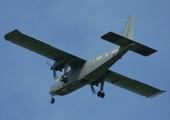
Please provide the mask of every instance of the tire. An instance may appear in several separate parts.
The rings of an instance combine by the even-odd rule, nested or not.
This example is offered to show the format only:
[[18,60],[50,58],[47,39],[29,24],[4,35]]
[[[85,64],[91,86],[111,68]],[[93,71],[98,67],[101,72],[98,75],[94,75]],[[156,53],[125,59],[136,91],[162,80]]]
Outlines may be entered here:
[[50,101],[52,105],[55,101],[54,97],[53,99],[52,97]]
[[101,92],[100,90],[97,94],[98,97],[101,97]]
[[105,97],[105,93],[103,91],[100,96],[102,98],[104,98]]
[[64,78],[64,83],[67,83],[68,82],[68,78]]

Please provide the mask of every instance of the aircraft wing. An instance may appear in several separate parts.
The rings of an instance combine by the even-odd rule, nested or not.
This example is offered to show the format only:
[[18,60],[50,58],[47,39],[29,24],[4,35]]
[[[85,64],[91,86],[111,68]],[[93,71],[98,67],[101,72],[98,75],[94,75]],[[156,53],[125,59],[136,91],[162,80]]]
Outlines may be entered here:
[[56,48],[49,45],[38,40],[21,33],[20,31],[16,30],[15,30],[9,33],[4,36],[6,40],[18,45],[32,51],[49,58],[55,61],[65,58],[67,58],[67,59],[72,61],[70,63],[69,61],[69,66],[74,67],[78,66],[84,63],[86,61],[82,59],[70,54]]
[[106,79],[106,81],[110,83],[123,88],[130,91],[138,94],[143,96],[151,98],[156,96],[164,92],[165,92],[167,91],[163,91],[148,85],[133,79],[127,77],[112,71],[108,70],[107,73],[110,73]]

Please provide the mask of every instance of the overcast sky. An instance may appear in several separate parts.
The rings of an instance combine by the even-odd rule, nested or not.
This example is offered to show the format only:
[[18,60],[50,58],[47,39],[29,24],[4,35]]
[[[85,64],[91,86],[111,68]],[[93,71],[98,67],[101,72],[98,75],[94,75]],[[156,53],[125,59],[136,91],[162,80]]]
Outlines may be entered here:
[[[170,114],[170,41],[170,0],[145,0],[141,1],[133,0],[121,0],[117,1],[109,0],[90,0],[82,1],[76,0],[72,1],[68,0],[52,0],[48,1],[36,0],[1,0],[0,9],[0,35],[1,39],[0,48],[1,60],[0,75],[0,120],[73,120],[77,119],[86,120],[142,120],[170,120]],[[104,99],[99,98],[91,92],[90,87],[86,86],[68,95],[61,97],[55,97],[56,101],[53,105],[49,103],[51,98],[49,94],[49,90],[54,81],[50,67],[44,64],[43,61],[47,60],[52,64],[54,61],[44,57],[8,42],[4,39],[4,35],[12,30],[17,29],[26,34],[60,49],[87,60],[88,59],[115,47],[115,45],[101,39],[100,37],[107,32],[112,31],[121,35],[128,16],[135,16],[134,40],[158,50],[158,52],[148,57],[144,57],[132,52],[128,52],[125,56],[109,69],[135,79],[168,92],[154,98],[146,98],[110,84],[106,82],[104,90],[106,94]],[[94,88],[98,91],[99,87]]]

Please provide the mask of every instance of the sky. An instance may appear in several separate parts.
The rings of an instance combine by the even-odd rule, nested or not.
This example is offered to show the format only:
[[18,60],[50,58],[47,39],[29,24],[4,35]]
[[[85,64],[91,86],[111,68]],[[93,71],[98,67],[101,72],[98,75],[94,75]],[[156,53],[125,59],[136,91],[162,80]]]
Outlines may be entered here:
[[[117,1],[109,0],[90,0],[82,1],[76,0],[72,1],[68,0],[52,0],[48,1],[36,0],[1,0],[0,9],[0,39],[0,52],[1,56],[0,59],[1,64],[0,71],[0,120],[8,120],[12,119],[21,120],[58,120],[73,120],[77,119],[86,120],[137,120],[158,120],[162,119],[166,120],[170,120],[170,79],[169,75],[170,63],[170,43],[169,39],[170,19],[170,13],[169,0],[145,0],[141,1],[131,0],[121,0]],[[148,57],[145,57],[129,51],[125,56],[109,69],[163,90],[168,91],[154,98],[146,98],[105,82],[105,98],[99,98],[91,92],[90,86],[86,86],[68,95],[60,97],[56,96],[56,102],[50,105],[50,99],[49,90],[54,81],[50,67],[44,64],[44,60],[48,60],[52,65],[54,61],[27,50],[9,42],[4,39],[4,35],[12,30],[17,29],[26,34],[51,45],[57,48],[77,56],[86,60],[91,58],[115,47],[115,45],[101,39],[101,36],[110,31],[114,32],[121,35],[125,25],[128,16],[135,16],[134,40],[153,48],[159,51]],[[98,91],[99,87],[94,88]]]

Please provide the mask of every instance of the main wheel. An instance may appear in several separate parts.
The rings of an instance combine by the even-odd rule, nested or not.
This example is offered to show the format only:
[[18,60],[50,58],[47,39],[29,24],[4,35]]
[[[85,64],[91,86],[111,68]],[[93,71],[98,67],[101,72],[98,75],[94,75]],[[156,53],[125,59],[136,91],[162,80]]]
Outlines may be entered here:
[[97,96],[100,97],[101,95],[101,91],[98,91]]
[[105,94],[104,92],[99,91],[97,94],[98,97],[104,98]]
[[60,79],[62,83],[63,81],[64,83],[64,79],[65,79],[62,75]]
[[61,80],[60,78],[61,82],[67,83],[68,81],[68,79],[66,75],[62,75]]
[[64,78],[64,83],[67,83],[68,82],[68,78],[66,78],[68,77]]
[[103,92],[102,91],[100,97],[103,98],[105,97],[105,93]]
[[50,101],[52,105],[55,101],[54,97],[53,99],[52,97]]

